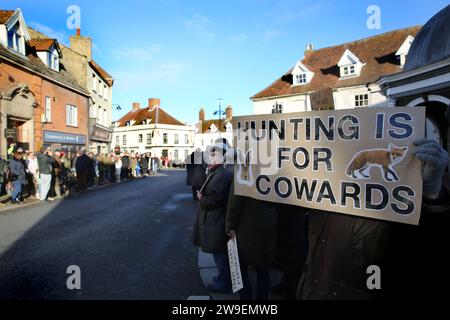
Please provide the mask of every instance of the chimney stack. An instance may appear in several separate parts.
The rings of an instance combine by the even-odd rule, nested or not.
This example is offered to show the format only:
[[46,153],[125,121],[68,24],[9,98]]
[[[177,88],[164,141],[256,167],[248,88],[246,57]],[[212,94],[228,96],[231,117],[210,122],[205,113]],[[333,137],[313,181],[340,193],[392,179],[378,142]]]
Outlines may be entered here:
[[87,57],[88,61],[92,61],[92,38],[88,37],[81,36],[81,30],[77,28],[77,32],[75,36],[71,36],[70,39],[70,49],[71,49],[78,53]]
[[308,52],[309,53],[313,51],[313,44],[308,44],[306,45],[305,56]]
[[135,101],[132,105],[132,111],[135,111],[140,109],[140,103],[136,102]]
[[233,114],[233,110],[231,105],[229,105],[225,110],[226,115],[226,119],[231,119]]
[[204,107],[202,107],[199,112],[199,121],[205,121],[205,112],[203,108]]
[[151,109],[155,106],[157,105],[160,106],[160,99],[156,98],[151,98],[149,99],[148,100],[148,108]]

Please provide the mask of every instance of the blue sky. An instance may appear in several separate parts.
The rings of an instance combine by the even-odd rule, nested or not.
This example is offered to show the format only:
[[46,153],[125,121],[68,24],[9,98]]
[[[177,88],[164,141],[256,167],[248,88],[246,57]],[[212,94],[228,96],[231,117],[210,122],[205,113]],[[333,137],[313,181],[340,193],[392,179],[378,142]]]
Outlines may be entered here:
[[[22,8],[27,24],[66,44],[75,31],[66,28],[66,21],[69,16],[66,12],[68,5],[78,5],[81,10],[81,31],[83,35],[92,36],[94,43],[93,58],[117,79],[113,91],[113,102],[122,105],[122,111],[114,111],[113,116],[115,120],[130,110],[132,102],[139,102],[145,106],[149,97],[160,98],[162,107],[180,120],[192,123],[197,120],[199,107],[204,106],[208,118],[213,118],[213,113],[217,108],[217,98],[224,98],[223,105],[233,105],[235,115],[252,114],[252,103],[249,97],[266,87],[303,57],[306,44],[312,43],[316,49],[358,39],[396,29],[424,23],[438,11],[447,5],[449,1],[433,0],[382,1],[272,0],[132,0],[123,1],[89,0],[33,0],[2,0],[1,9]],[[368,5],[377,4],[381,10],[381,29],[369,30],[366,25]]]

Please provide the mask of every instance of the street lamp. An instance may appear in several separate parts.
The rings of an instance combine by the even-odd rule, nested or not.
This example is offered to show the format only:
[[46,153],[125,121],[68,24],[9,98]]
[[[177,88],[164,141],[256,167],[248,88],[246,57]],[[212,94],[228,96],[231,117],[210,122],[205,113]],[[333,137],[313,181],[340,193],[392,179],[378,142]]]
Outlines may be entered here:
[[116,110],[119,111],[123,110],[122,109],[120,105],[118,104],[112,104],[113,107],[116,106]]
[[218,101],[218,110],[214,112],[214,115],[218,115],[219,117],[219,138],[221,138],[221,132],[222,128],[221,121],[223,115],[225,115],[225,113],[226,112],[222,111],[222,105],[223,99],[220,98],[216,101]]

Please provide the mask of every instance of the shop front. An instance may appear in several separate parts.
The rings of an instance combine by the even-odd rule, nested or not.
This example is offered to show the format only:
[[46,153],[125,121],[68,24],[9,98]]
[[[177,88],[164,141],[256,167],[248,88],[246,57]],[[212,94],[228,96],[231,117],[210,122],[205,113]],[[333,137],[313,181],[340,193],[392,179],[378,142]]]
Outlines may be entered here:
[[111,152],[111,147],[112,129],[102,126],[92,121],[90,126],[91,130],[90,135],[90,151],[96,154],[103,154]]
[[49,147],[53,150],[61,150],[67,153],[74,153],[81,149],[86,147],[87,141],[87,137],[84,135],[67,133],[52,131],[44,131],[43,135],[44,147]]

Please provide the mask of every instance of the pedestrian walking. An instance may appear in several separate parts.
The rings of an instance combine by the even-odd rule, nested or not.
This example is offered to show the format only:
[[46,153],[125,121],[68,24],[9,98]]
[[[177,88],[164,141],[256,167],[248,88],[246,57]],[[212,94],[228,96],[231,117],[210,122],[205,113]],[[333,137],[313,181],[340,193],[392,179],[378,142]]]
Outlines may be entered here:
[[88,185],[88,175],[90,170],[92,170],[92,163],[90,158],[86,155],[86,151],[83,149],[79,151],[79,155],[77,158],[75,166],[76,168],[77,182],[78,192],[80,193],[84,193],[87,191]]

